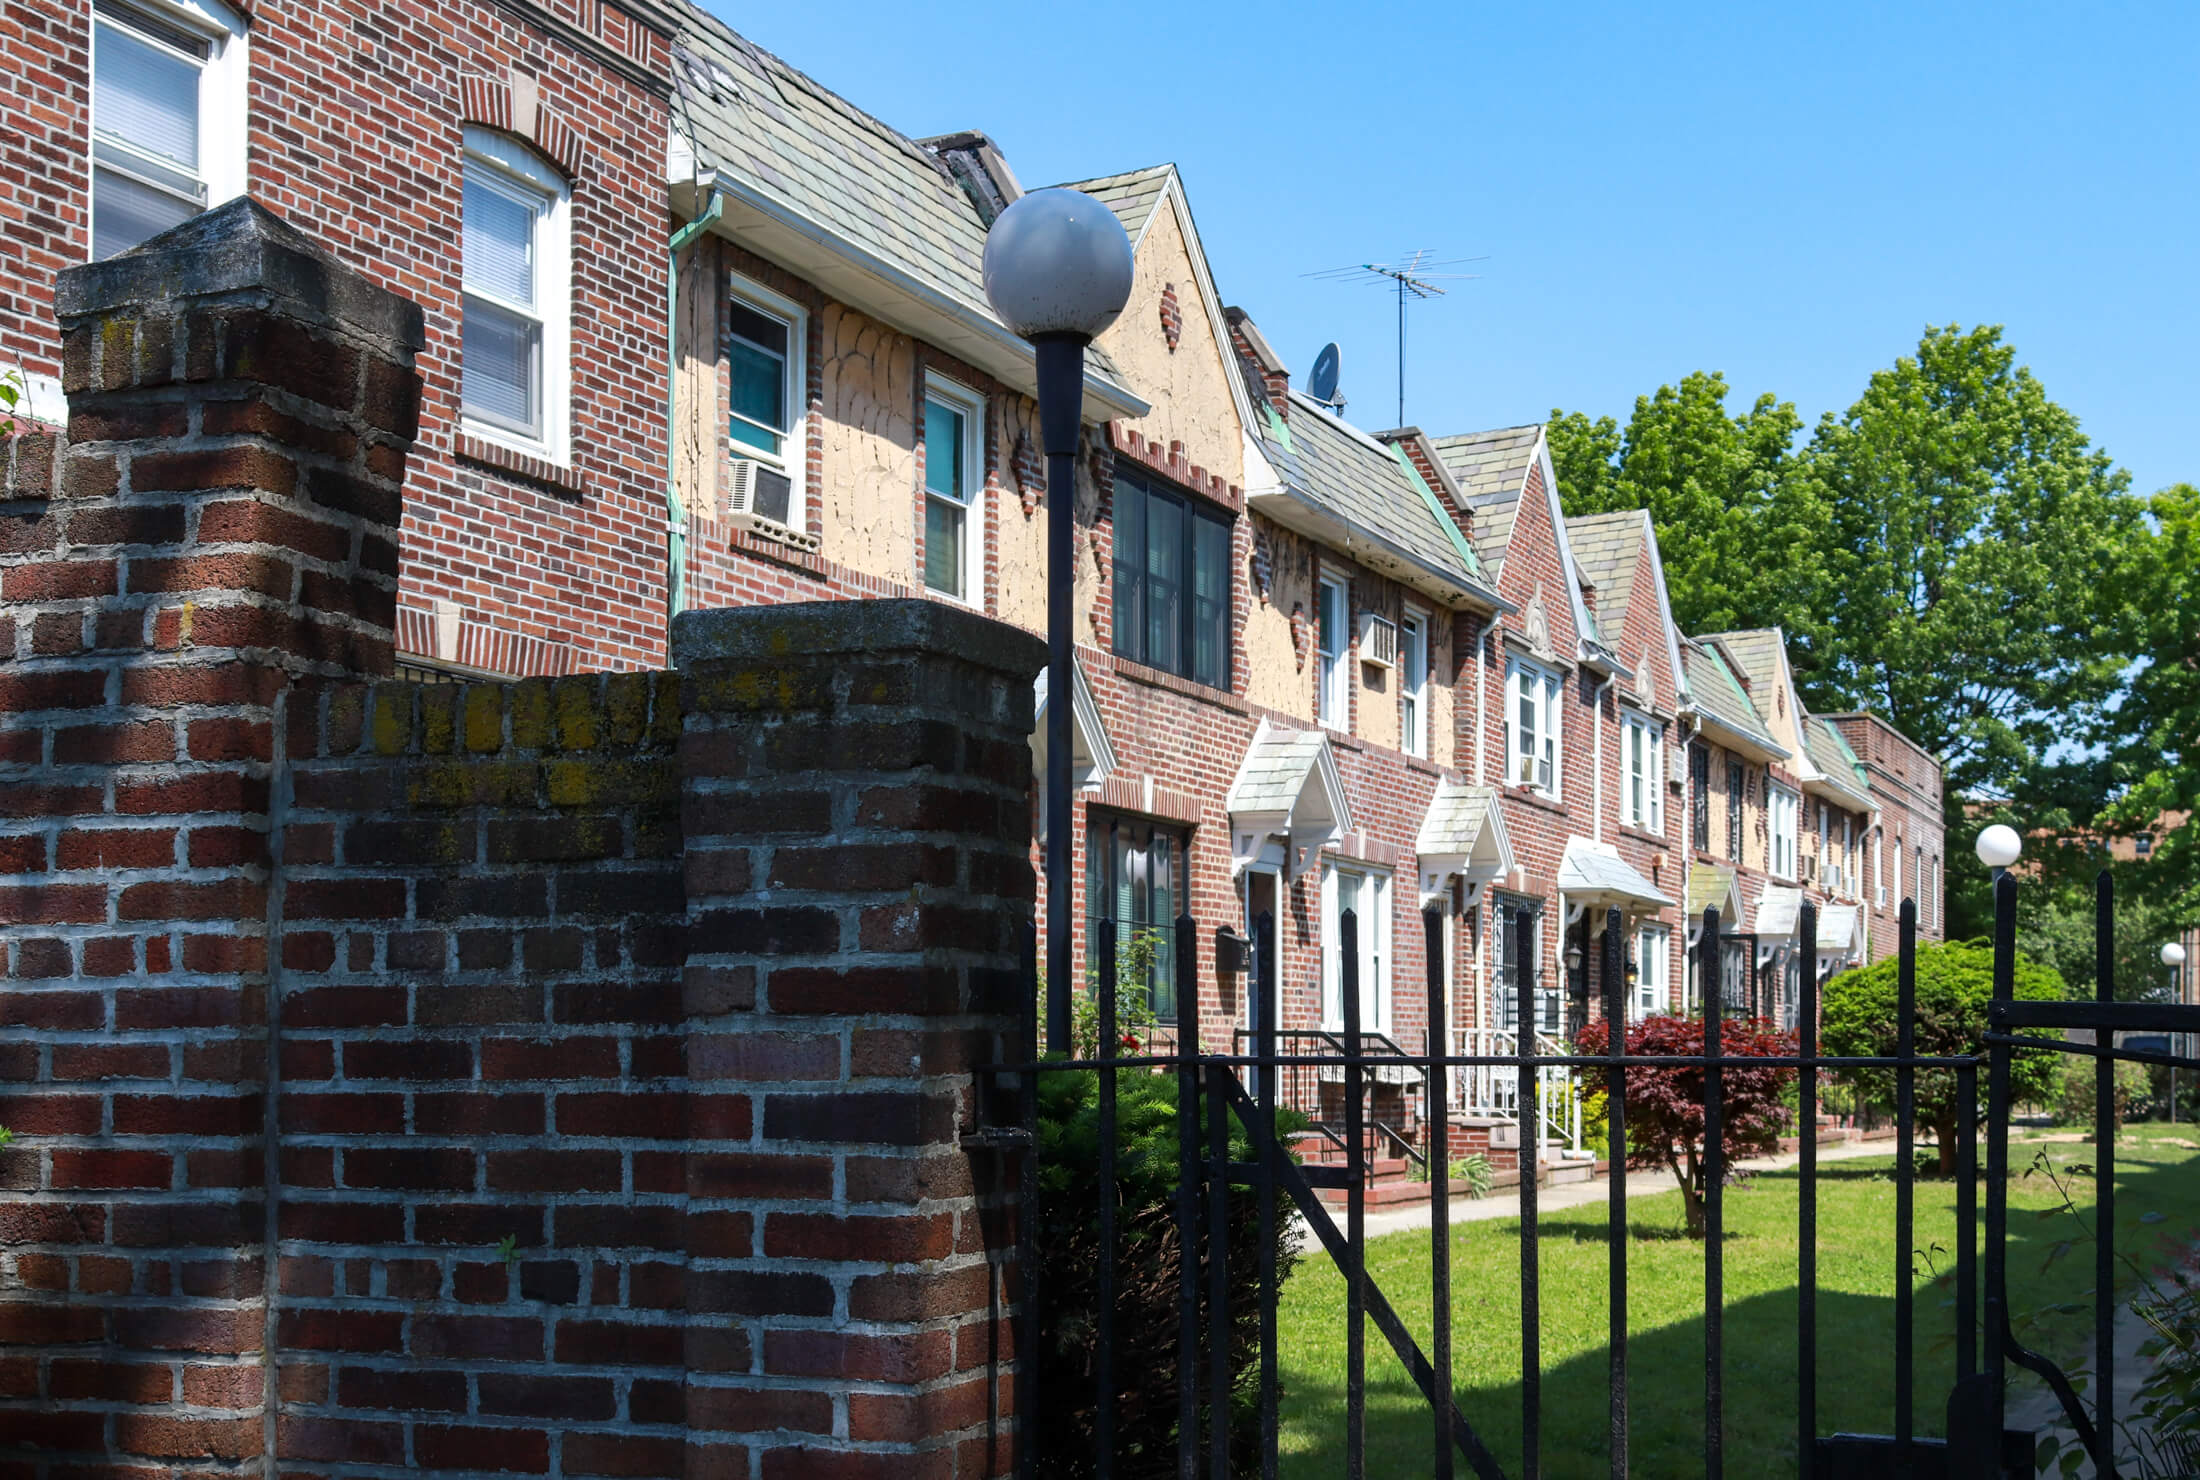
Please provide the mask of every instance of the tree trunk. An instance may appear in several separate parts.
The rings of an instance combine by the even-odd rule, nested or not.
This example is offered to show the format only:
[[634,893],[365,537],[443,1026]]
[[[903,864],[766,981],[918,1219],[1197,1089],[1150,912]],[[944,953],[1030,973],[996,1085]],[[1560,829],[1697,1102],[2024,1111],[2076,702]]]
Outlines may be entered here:
[[1939,1175],[1944,1178],[1954,1176],[1956,1171],[1957,1134],[1960,1112],[1952,1106],[1933,1118],[1931,1123],[1937,1143]]
[[1691,1148],[1685,1168],[1679,1159],[1669,1158],[1669,1164],[1675,1175],[1684,1199],[1686,1233],[1690,1238],[1701,1239],[1705,1236],[1707,1219],[1703,1191],[1701,1184],[1702,1168]]

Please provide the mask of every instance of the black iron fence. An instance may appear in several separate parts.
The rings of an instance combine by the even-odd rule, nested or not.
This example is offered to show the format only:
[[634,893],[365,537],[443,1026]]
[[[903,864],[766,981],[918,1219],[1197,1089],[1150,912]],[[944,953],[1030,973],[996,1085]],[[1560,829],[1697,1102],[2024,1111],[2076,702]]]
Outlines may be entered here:
[[[2111,884],[2104,873],[2098,894],[2099,989],[2093,1002],[2020,1002],[2014,997],[2016,880],[1998,880],[1989,1030],[1977,1054],[1937,1057],[1916,1052],[1916,907],[1901,905],[1894,1054],[1835,1057],[1819,1052],[1819,981],[1811,969],[1792,973],[1794,1052],[1735,1060],[1725,1052],[1729,992],[1704,992],[1701,1054],[1630,1054],[1624,1030],[1606,1033],[1603,1053],[1547,1052],[1526,1032],[1510,1054],[1448,1053],[1441,1025],[1415,1055],[1363,1025],[1355,915],[1340,917],[1341,1028],[1282,1030],[1268,918],[1257,920],[1247,987],[1252,1028],[1234,1033],[1230,1053],[1200,1051],[1195,921],[1176,921],[1177,1033],[1165,1052],[1118,1052],[1113,930],[1096,931],[1097,1057],[1041,1056],[1035,993],[1018,1078],[1025,1121],[1036,1136],[1037,1075],[1080,1071],[1097,1074],[1099,1269],[1088,1390],[1041,1393],[1033,1360],[1022,1361],[1015,1409],[1028,1423],[1090,1404],[1096,1475],[1120,1473],[1114,1414],[1123,1383],[1116,1337],[1118,1075],[1173,1074],[1177,1081],[1176,1245],[1179,1250],[1175,1475],[1220,1480],[1233,1472],[1232,1274],[1224,1247],[1233,1193],[1249,1194],[1259,1229],[1256,1277],[1243,1282],[1258,1306],[1257,1469],[1272,1480],[1279,1466],[1277,1220],[1295,1217],[1341,1272],[1345,1288],[1345,1474],[1365,1475],[1368,1326],[1389,1345],[1427,1404],[1433,1474],[1449,1480],[1461,1464],[1484,1480],[1508,1475],[1455,1395],[1449,1200],[1451,1075],[1505,1069],[1526,1086],[1557,1070],[1605,1090],[1606,1146],[1625,1147],[1630,1070],[1701,1071],[1703,1128],[1703,1476],[1725,1475],[1725,1076],[1742,1068],[1796,1071],[1799,1083],[1795,1467],[1804,1480],[1873,1475],[1992,1480],[2033,1473],[2032,1436],[2006,1429],[2008,1368],[2021,1365],[2047,1382],[2100,1476],[2115,1475],[2114,1076],[2101,1073],[2095,1111],[2097,1244],[2090,1410],[2054,1363],[2015,1340],[2007,1298],[2010,1066],[2016,1053],[2065,1052],[2198,1069],[2200,1060],[2118,1044],[2117,1032],[2200,1033],[2200,1008],[2118,1001],[2114,998]],[[1848,1070],[1889,1070],[1895,1087],[1894,1226],[1887,1253],[1894,1276],[1893,1412],[1886,1435],[1821,1434],[1818,1413],[1818,1078]],[[1954,1279],[1955,1380],[1939,1437],[1922,1436],[1915,1406],[1912,1266],[1918,1074],[1952,1073],[1957,1099]],[[1426,1352],[1369,1273],[1365,1257],[1367,1165],[1406,1130],[1370,1121],[1372,1085],[1418,1084],[1421,1146],[1429,1174],[1432,1331]],[[1607,1186],[1609,1467],[1616,1480],[1630,1472],[1627,1177],[1616,1164]],[[1521,1477],[1543,1473],[1540,1317],[1543,1276],[1536,1237],[1519,1239]],[[1596,966],[1602,1019],[1617,1028],[1628,1021],[1620,913],[1613,910]],[[1519,1095],[1521,1225],[1537,1225],[1540,1094]],[[1428,1024],[1448,1022],[1443,920],[1425,914]],[[1732,943],[1710,908],[1698,941],[1701,981],[1730,976]],[[1049,1317],[1045,1287],[1027,1288],[1018,1351],[1036,1354]],[[1533,978],[1520,976],[1516,1021],[1534,1022]],[[1797,937],[1815,942],[1816,908],[1804,904]],[[1024,1156],[1023,1192],[1037,1197],[1037,1157]],[[1978,1205],[1978,1142],[1986,1143],[1983,1223]],[[1342,1226],[1317,1193],[1343,1190]],[[2090,1029],[2093,1043],[2038,1034]],[[1233,1120],[1251,1159],[1232,1159]],[[1336,1154],[1303,1159],[1309,1136]],[[1021,1269],[1035,1268],[1027,1218]],[[1022,1474],[1036,1474],[1027,1443]]]

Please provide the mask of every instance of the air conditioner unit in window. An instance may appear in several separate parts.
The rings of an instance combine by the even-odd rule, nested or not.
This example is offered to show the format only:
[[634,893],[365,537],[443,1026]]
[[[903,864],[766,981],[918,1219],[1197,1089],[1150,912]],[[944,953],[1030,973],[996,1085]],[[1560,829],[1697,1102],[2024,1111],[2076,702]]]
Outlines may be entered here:
[[1398,636],[1396,623],[1372,612],[1362,612],[1359,621],[1359,657],[1364,664],[1392,669],[1397,663]]
[[729,461],[726,506],[728,522],[806,548],[814,548],[815,541],[805,533],[791,528],[792,486],[790,477],[779,469],[754,459],[734,458]]
[[1812,856],[1802,856],[1798,862],[1798,877],[1803,880],[1810,880],[1814,877],[1817,860]]

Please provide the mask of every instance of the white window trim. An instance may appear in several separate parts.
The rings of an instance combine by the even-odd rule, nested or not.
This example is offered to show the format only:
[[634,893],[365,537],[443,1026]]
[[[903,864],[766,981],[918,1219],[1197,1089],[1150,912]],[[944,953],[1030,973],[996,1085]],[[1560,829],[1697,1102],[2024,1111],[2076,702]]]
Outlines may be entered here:
[[[1665,829],[1664,782],[1665,763],[1664,724],[1624,707],[1621,712],[1621,810],[1624,824],[1662,837]],[[1641,756],[1645,767],[1642,791],[1645,806],[1639,812],[1634,808],[1629,789],[1635,778],[1633,766],[1637,731],[1640,735]]]
[[[1425,759],[1431,751],[1430,737],[1429,693],[1431,673],[1430,624],[1427,614],[1415,608],[1408,607],[1403,610],[1400,626],[1400,749],[1407,755]],[[1413,723],[1408,726],[1406,704],[1410,698]],[[1417,642],[1408,643],[1408,632],[1419,634]]]
[[1660,925],[1645,925],[1638,929],[1635,941],[1636,981],[1629,995],[1630,1022],[1640,1022],[1647,1016],[1672,1012],[1670,972],[1671,935],[1668,928]]
[[1768,781],[1767,792],[1768,833],[1767,872],[1788,882],[1793,882],[1798,878],[1800,830],[1799,794],[1783,786]]
[[[969,487],[960,501],[965,512],[960,596],[930,588],[921,565],[916,574],[919,586],[931,594],[974,607],[983,607],[983,554],[988,519],[985,462],[986,399],[979,393],[952,380],[927,372],[924,397],[960,412],[963,418],[962,461]],[[923,491],[927,504],[939,496],[927,484]],[[931,449],[926,447],[928,466]]]
[[[1563,794],[1563,769],[1562,704],[1564,681],[1559,674],[1516,658],[1508,664],[1505,697],[1506,783],[1558,800]],[[1548,786],[1540,784],[1535,768],[1523,777],[1520,745],[1519,710],[1523,688],[1532,679],[1534,683],[1534,710],[1538,722],[1533,736],[1539,750],[1534,759],[1541,760],[1540,750],[1548,750],[1551,773]]]
[[[1314,635],[1317,663],[1319,721],[1327,728],[1348,732],[1350,725],[1350,654],[1352,639],[1349,588],[1343,578],[1324,575],[1317,584],[1317,608]],[[1322,650],[1322,609],[1333,597],[1336,603],[1337,620],[1332,626],[1338,645],[1332,653]]]
[[[204,188],[206,210],[245,194],[248,186],[249,47],[247,27],[239,14],[214,0],[123,0],[122,8],[142,12],[147,18],[204,38],[211,47],[200,73],[198,176]],[[90,98],[97,90],[89,86],[83,161],[87,203],[93,186],[93,143],[99,126]],[[90,19],[94,47],[101,24],[124,24],[94,15]],[[89,259],[93,241],[88,215],[84,248]]]
[[[729,276],[728,295],[751,309],[786,323],[788,331],[788,350],[782,367],[786,378],[782,400],[789,409],[789,425],[783,432],[784,450],[776,456],[764,449],[738,442],[730,443],[730,456],[758,461],[786,475],[790,481],[788,526],[798,531],[807,528],[806,475],[809,427],[806,369],[807,337],[807,311],[795,301],[745,277]],[[720,411],[730,417],[730,411],[721,400]]]
[[543,326],[541,377],[541,434],[537,438],[461,413],[463,431],[479,440],[568,468],[572,462],[571,427],[572,375],[571,190],[565,179],[538,154],[507,134],[470,125],[464,135],[466,164],[482,166],[487,174],[504,176],[548,199],[548,208],[541,219],[537,248],[537,301],[534,312]]
[[[1396,894],[1392,876],[1384,870],[1324,862],[1321,879],[1322,1001],[1323,1027],[1330,1032],[1343,1030],[1342,977],[1338,947],[1341,911],[1338,881],[1341,874],[1377,883],[1379,920],[1359,920],[1362,1033],[1390,1033],[1393,1021],[1392,982],[1394,974]],[[1367,1010],[1372,998],[1373,1013]]]

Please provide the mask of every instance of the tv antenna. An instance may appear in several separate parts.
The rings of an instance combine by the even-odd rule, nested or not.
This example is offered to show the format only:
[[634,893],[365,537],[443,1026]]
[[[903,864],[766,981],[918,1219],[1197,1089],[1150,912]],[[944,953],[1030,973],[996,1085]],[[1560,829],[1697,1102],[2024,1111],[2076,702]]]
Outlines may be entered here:
[[1438,284],[1447,280],[1468,280],[1480,275],[1432,271],[1437,268],[1484,259],[1474,258],[1431,260],[1431,248],[1415,249],[1393,263],[1356,263],[1309,273],[1301,276],[1329,281],[1373,283],[1395,293],[1397,306],[1398,426],[1405,426],[1405,364],[1407,309],[1409,301],[1443,296],[1448,290]]

